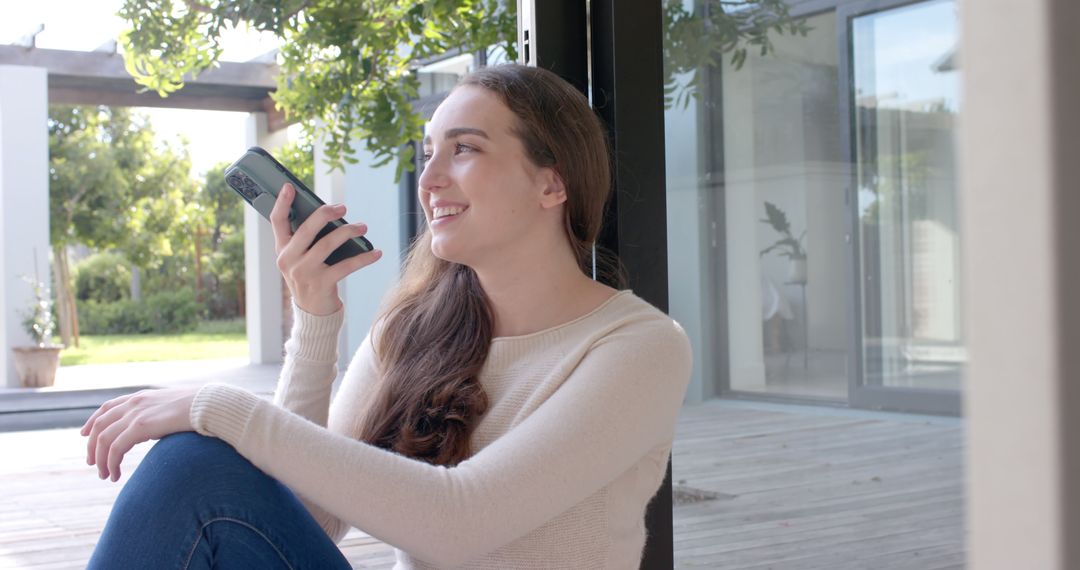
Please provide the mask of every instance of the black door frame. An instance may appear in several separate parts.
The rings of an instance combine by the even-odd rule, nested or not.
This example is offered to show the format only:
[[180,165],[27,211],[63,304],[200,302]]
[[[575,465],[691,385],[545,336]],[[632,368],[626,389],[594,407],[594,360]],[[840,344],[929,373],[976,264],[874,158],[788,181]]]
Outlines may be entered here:
[[[520,61],[555,71],[590,96],[594,107],[608,127],[612,146],[614,193],[606,208],[604,223],[598,245],[619,255],[633,292],[666,313],[668,309],[666,201],[663,116],[662,22],[661,3],[651,0],[518,0]],[[640,568],[655,570],[674,567],[672,510],[671,463],[669,459],[666,477],[655,498],[649,503],[646,515],[647,539]]]

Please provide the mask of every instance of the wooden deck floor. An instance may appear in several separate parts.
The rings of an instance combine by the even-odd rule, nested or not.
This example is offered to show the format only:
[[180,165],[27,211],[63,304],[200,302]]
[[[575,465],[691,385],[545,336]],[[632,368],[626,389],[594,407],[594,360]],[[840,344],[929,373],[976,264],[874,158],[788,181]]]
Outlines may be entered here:
[[[963,468],[963,434],[961,420],[721,401],[685,407],[679,423],[673,468],[679,502],[674,512],[676,564],[679,568],[797,569],[897,569],[928,570],[964,567]],[[121,485],[99,481],[93,469],[84,464],[84,441],[74,429],[0,433],[0,568],[83,568]],[[391,549],[354,529],[341,546],[356,568],[389,568],[394,563]],[[144,443],[124,461],[127,474],[150,447]]]

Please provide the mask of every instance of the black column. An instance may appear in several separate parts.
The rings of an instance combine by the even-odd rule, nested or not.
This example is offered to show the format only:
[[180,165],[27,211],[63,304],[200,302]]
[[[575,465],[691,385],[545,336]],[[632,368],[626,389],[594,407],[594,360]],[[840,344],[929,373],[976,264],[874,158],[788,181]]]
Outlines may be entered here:
[[588,94],[588,56],[587,13],[585,0],[517,0],[519,20],[518,39],[519,61],[527,65],[539,67],[555,72],[584,93]]
[[[627,270],[630,286],[636,294],[665,312],[668,308],[667,250],[662,40],[663,25],[661,3],[655,0],[592,0],[591,5],[592,72],[593,104],[609,126],[613,145],[615,195],[608,208],[600,244],[618,253]],[[669,460],[666,478],[647,510],[646,527],[649,532],[641,567],[648,570],[670,569],[674,567],[671,464]]]
[[592,5],[592,70],[593,104],[610,128],[612,140],[616,190],[601,242],[618,253],[627,268],[631,287],[638,295],[666,312],[668,308],[667,288],[666,206],[663,112],[662,33],[662,15],[660,3],[653,0],[593,0]]
[[[586,16],[586,0],[518,0],[520,61],[554,71],[587,93],[589,54],[587,32],[591,32],[592,103],[607,125],[612,143],[615,192],[607,207],[600,244],[619,255],[635,293],[664,312],[668,312],[666,202],[663,113],[662,24],[661,3],[656,0],[591,0],[591,30]],[[653,570],[673,568],[673,545],[671,465],[669,461],[666,479],[646,510],[647,537],[641,569]]]

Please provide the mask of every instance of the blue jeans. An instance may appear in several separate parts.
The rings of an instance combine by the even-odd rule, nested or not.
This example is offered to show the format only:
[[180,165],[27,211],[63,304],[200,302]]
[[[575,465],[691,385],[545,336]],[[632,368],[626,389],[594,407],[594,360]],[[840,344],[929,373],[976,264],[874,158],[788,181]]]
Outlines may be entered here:
[[351,565],[298,499],[286,486],[262,472],[223,441],[188,432],[166,436],[150,450],[123,488],[113,508],[106,526],[88,565],[90,569],[301,569],[350,569]]

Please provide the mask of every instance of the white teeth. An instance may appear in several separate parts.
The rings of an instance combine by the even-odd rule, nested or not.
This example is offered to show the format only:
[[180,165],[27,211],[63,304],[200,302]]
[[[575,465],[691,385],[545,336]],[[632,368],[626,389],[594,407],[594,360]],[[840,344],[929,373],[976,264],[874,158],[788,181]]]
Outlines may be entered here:
[[458,214],[464,211],[465,208],[455,206],[453,207],[438,207],[433,209],[433,215],[434,219],[438,219],[446,216],[450,216]]

